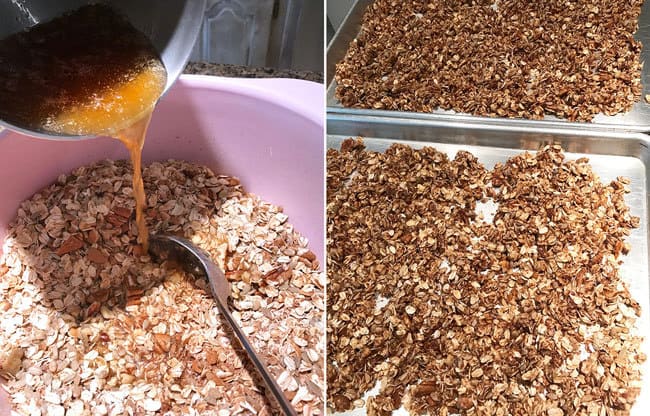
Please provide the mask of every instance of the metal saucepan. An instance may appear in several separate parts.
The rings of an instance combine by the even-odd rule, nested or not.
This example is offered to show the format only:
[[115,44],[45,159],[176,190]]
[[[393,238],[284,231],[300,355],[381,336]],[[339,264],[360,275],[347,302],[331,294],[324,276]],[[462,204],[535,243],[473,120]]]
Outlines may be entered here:
[[[158,52],[167,71],[166,92],[183,70],[199,32],[206,5],[206,0],[106,0],[102,1],[92,0],[0,0],[0,39],[24,30],[39,23],[48,21],[88,4],[104,3],[109,5],[126,16],[132,25],[149,37]],[[6,127],[36,137],[51,139],[83,138],[80,136],[69,136],[50,133],[35,132],[0,120],[0,127]]]

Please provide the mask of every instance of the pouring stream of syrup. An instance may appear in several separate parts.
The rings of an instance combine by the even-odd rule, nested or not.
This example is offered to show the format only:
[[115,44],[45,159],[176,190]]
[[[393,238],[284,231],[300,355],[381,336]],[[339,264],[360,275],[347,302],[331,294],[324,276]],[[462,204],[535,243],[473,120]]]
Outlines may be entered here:
[[0,118],[15,125],[43,133],[83,136],[112,136],[121,141],[128,149],[133,167],[133,194],[135,199],[138,240],[146,253],[148,248],[148,234],[144,213],[146,201],[143,182],[141,160],[144,141],[153,110],[166,85],[167,77],[166,71],[155,49],[147,37],[136,29],[123,17],[105,5],[96,4],[83,7],[71,13],[0,40]]

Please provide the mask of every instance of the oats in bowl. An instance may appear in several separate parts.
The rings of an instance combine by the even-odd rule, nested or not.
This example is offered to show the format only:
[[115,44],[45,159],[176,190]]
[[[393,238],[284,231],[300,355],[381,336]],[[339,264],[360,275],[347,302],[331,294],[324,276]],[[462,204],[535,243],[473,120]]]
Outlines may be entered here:
[[[267,401],[256,374],[220,317],[205,281],[153,262],[137,243],[130,166],[125,162],[104,161],[59,177],[57,181],[22,203],[5,241],[0,264],[0,307],[4,313],[0,327],[1,363],[13,408],[24,415],[147,414],[191,415],[272,414],[276,405]],[[280,208],[244,191],[236,178],[214,174],[207,168],[180,161],[156,162],[143,169],[148,206],[146,217],[150,232],[183,235],[207,251],[226,273],[232,285],[233,314],[296,409],[304,414],[323,414],[323,277],[317,260]]]

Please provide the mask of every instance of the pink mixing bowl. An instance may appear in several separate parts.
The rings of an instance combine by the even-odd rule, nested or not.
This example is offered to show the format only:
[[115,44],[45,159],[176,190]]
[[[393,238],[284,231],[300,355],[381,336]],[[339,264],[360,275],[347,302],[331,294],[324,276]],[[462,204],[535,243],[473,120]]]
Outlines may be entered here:
[[[246,190],[284,208],[295,228],[309,239],[311,248],[322,263],[324,250],[324,143],[323,139],[324,117],[324,87],[320,84],[292,79],[239,79],[183,75],[161,100],[154,113],[143,152],[144,163],[172,158],[205,164],[215,172],[239,177]],[[14,217],[20,202],[56,179],[59,174],[66,173],[79,166],[105,159],[129,159],[122,143],[109,137],[78,141],[49,141],[29,137],[13,132],[0,133],[0,242],[4,239],[9,223]]]
[[[172,158],[205,164],[215,172],[239,177],[245,188],[265,200],[283,206],[295,228],[309,239],[311,249],[322,262],[324,258],[324,111],[324,87],[320,84],[298,80],[276,79],[255,80],[183,75],[160,101],[154,113],[143,152],[144,163]],[[29,137],[13,132],[0,132],[0,242],[4,240],[8,226],[14,217],[20,202],[56,179],[59,174],[66,173],[79,166],[105,159],[129,159],[122,143],[110,138],[101,138],[78,141],[49,141]],[[4,391],[0,391],[0,415],[10,415]]]

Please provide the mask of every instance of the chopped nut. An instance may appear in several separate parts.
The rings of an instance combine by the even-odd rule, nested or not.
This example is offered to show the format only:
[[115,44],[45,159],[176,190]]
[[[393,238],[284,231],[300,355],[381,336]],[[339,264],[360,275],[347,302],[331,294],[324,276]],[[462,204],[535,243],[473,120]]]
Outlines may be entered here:
[[91,303],[87,309],[86,313],[86,317],[91,317],[95,315],[99,312],[101,308],[101,304],[97,301],[96,301],[92,303]]
[[133,255],[136,256],[142,256],[146,254],[142,245],[138,244],[133,246]]
[[88,249],[87,255],[87,259],[92,262],[100,264],[105,264],[108,260],[108,256],[103,253],[99,250],[95,248],[92,247]]
[[23,350],[19,347],[10,346],[5,350],[0,352],[0,375],[11,376],[15,376],[21,368],[22,364],[22,359],[24,355]]
[[141,297],[144,293],[143,289],[139,287],[128,287],[126,293],[127,298]]
[[118,207],[120,206],[113,208],[113,212],[119,216],[124,218],[127,219],[132,215],[133,210],[125,207]]
[[59,257],[69,253],[73,252],[83,247],[83,242],[75,236],[71,236],[66,240],[65,240],[61,246],[57,249],[56,253]]
[[217,364],[219,360],[218,358],[218,354],[216,351],[212,350],[208,350],[207,352],[206,350],[206,360],[209,365],[213,365]]
[[468,397],[461,397],[459,398],[458,399],[458,406],[463,410],[467,410],[473,407],[473,404],[470,398]]
[[158,352],[165,353],[169,352],[171,344],[171,338],[169,335],[165,334],[155,334],[153,335],[154,339],[154,345]]
[[94,244],[98,242],[100,237],[98,232],[94,229],[93,229],[89,231],[88,236],[88,241],[90,244]]
[[117,227],[121,227],[122,225],[126,224],[127,220],[127,219],[122,216],[115,214],[111,214],[106,217],[107,222]]

